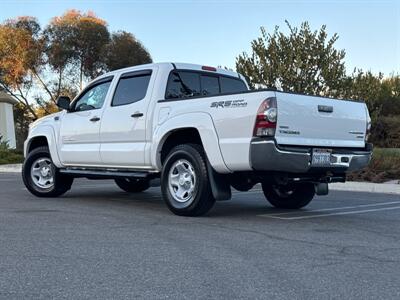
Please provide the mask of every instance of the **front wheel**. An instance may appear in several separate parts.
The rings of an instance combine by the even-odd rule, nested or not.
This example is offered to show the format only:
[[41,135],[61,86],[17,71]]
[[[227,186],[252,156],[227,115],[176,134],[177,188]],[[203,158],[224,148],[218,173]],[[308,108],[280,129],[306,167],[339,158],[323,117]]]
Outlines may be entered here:
[[48,147],[38,147],[30,152],[25,159],[22,170],[23,181],[27,189],[33,194],[39,197],[56,197],[62,195],[70,189],[73,182],[73,178],[63,174],[61,174],[53,163],[50,155]]
[[175,214],[183,216],[199,216],[208,212],[213,206],[215,202],[215,198],[213,197],[207,171],[205,154],[201,146],[194,144],[183,144],[173,148],[166,159],[161,176],[161,186],[164,199],[169,209]]
[[294,184],[284,185],[286,186],[272,184],[268,183],[263,183],[262,188],[265,196],[272,206],[279,208],[290,209],[298,209],[304,207],[310,203],[313,198],[315,194],[315,189],[314,184],[310,183]]

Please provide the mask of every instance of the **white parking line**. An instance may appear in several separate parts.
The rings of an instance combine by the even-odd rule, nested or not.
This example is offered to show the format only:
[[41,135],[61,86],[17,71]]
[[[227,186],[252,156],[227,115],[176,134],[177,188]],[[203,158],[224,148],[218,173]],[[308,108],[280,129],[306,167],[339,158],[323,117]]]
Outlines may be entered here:
[[310,213],[328,211],[340,210],[349,209],[353,209],[365,207],[369,207],[386,205],[395,204],[400,204],[400,201],[395,201],[393,202],[389,202],[379,203],[360,205],[353,206],[349,206],[330,208],[320,209],[305,211],[300,211],[294,212],[294,211],[278,213],[261,215],[259,216],[274,216],[287,215],[303,213]]
[[261,215],[259,216],[264,216],[277,219],[288,220],[294,220],[307,219],[321,217],[328,217],[338,215],[344,215],[357,214],[373,212],[380,211],[391,210],[400,209],[400,206],[397,206],[393,207],[388,207],[373,209],[355,211],[341,212],[324,214],[314,215],[303,216],[291,217],[283,217],[275,216]]

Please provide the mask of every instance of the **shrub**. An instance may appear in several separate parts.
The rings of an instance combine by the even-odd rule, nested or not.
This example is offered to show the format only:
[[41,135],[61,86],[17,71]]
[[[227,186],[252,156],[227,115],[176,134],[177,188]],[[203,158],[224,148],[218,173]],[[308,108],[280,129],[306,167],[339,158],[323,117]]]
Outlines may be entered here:
[[0,150],[0,165],[3,164],[11,164],[22,163],[24,158],[22,153],[12,149],[10,150]]
[[383,182],[390,180],[396,179],[400,179],[400,148],[376,148],[374,150],[372,159],[368,167],[363,170],[349,174],[347,179],[354,181],[360,181]]
[[10,149],[8,141],[4,140],[2,136],[0,136],[0,165],[3,164],[11,164],[20,163],[22,162],[24,158],[22,153],[16,150],[12,149]]
[[374,122],[372,126],[370,140],[375,146],[385,148],[400,148],[400,115],[394,115],[390,116],[384,116],[380,117]]
[[3,138],[4,137],[0,135],[0,151],[5,151],[10,149],[9,144],[9,142]]

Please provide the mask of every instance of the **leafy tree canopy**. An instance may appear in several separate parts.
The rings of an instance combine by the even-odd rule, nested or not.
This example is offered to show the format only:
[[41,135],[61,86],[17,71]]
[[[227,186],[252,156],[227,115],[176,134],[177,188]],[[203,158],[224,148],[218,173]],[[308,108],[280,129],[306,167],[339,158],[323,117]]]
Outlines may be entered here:
[[105,70],[103,63],[102,53],[103,49],[110,40],[110,35],[105,21],[97,17],[92,12],[84,13],[74,10],[70,10],[60,17],[54,17],[44,31],[44,37],[48,46],[46,52],[48,56],[48,62],[53,69],[61,71],[71,64],[79,67],[79,76],[80,88],[82,88],[82,82],[84,76],[91,78],[95,77]]
[[54,17],[43,29],[35,17],[25,16],[7,20],[0,24],[0,90],[4,90],[19,101],[14,110],[19,148],[26,136],[29,122],[57,110],[54,103],[60,94],[73,98],[82,88],[84,83],[105,72],[119,68],[152,62],[151,56],[141,43],[131,33],[123,32],[110,33],[106,21],[98,17],[92,12],[83,13],[77,10],[68,10],[63,15]]
[[56,99],[61,93],[73,97],[82,88],[83,83],[105,72],[113,69],[151,62],[151,56],[140,42],[130,33],[125,32],[109,33],[106,21],[96,16],[91,12],[83,13],[76,10],[69,10],[60,16],[54,17],[46,27],[42,28],[35,18],[27,16],[7,20],[0,25],[0,88],[5,90],[16,98],[25,109],[29,110],[34,118],[53,111]]
[[127,66],[131,65],[135,65],[152,62],[151,56],[143,45],[130,33],[123,31],[119,31],[112,34],[110,42],[105,49],[105,58],[106,56],[105,64],[108,70],[113,70],[118,69]]
[[329,38],[324,25],[318,30],[312,31],[309,26],[308,22],[303,22],[299,28],[293,27],[286,21],[287,26],[289,30],[289,34],[285,34],[276,27],[272,33],[268,33],[265,28],[261,27],[261,36],[251,42],[252,50],[251,54],[243,53],[237,57],[236,64],[237,71],[248,77],[251,86],[260,86],[270,88],[276,88],[296,92],[311,94],[328,95],[337,95],[341,93],[343,89],[343,84],[346,78],[344,61],[345,51],[335,49],[334,45],[338,38],[337,33]]

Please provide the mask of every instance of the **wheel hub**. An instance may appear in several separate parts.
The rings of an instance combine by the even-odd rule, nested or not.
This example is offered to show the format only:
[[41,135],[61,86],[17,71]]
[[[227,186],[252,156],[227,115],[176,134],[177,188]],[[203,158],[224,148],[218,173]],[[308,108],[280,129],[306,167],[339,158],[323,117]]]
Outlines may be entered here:
[[177,202],[184,203],[188,203],[192,201],[194,197],[195,193],[196,177],[193,166],[187,160],[181,159],[173,164],[170,170],[169,175],[169,189],[172,196]]
[[53,165],[50,159],[48,158],[40,158],[35,161],[34,162],[31,167],[31,178],[33,183],[38,187],[44,189],[48,189],[54,186],[54,182]]
[[42,167],[40,170],[40,172],[43,177],[47,177],[49,175],[50,169],[47,167]]

